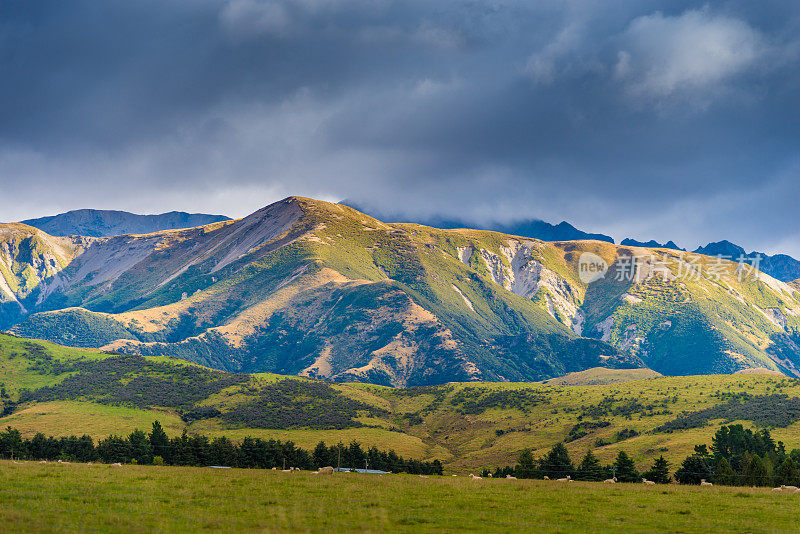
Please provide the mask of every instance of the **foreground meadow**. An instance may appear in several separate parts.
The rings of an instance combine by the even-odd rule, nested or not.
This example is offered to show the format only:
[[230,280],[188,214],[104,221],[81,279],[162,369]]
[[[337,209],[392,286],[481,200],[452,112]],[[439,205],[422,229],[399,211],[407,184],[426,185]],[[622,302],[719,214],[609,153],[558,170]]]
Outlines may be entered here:
[[796,512],[800,503],[800,495],[772,494],[770,490],[715,487],[649,486],[634,484],[563,483],[525,480],[473,480],[463,477],[421,477],[406,475],[373,475],[339,474],[328,476],[258,470],[68,464],[1,461],[0,466],[0,532],[213,531],[236,532],[269,531],[381,531],[404,532],[508,531],[533,530],[540,532],[797,532]]

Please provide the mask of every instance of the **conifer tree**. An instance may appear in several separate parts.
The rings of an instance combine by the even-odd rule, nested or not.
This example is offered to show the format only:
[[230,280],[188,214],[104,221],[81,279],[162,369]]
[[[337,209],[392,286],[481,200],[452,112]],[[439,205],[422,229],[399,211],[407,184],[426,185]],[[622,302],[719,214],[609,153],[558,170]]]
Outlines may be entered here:
[[777,482],[780,484],[794,486],[800,486],[800,468],[791,456],[788,456],[784,461],[779,468],[777,476]]
[[564,444],[559,441],[539,462],[539,468],[541,475],[551,478],[563,478],[569,476],[574,476],[574,467]]
[[600,464],[599,460],[594,456],[592,452],[588,451],[583,458],[576,471],[576,480],[595,481],[601,481],[607,478],[607,472]]
[[615,475],[619,482],[640,482],[640,476],[633,461],[624,451],[620,451],[614,463]]
[[737,476],[730,464],[724,457],[717,464],[714,471],[713,480],[714,483],[720,485],[737,485]]
[[658,484],[667,484],[670,482],[669,463],[664,459],[663,455],[656,459],[653,465],[643,476],[647,479],[657,483]]

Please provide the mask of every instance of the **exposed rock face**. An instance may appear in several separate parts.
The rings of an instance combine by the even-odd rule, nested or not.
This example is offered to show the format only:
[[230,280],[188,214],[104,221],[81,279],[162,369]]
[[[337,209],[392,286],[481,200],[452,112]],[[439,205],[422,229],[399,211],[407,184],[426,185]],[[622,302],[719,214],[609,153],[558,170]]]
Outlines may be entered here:
[[470,246],[466,247],[458,247],[457,249],[460,261],[466,265],[469,265],[473,254],[475,250]]
[[763,311],[771,321],[782,329],[785,330],[787,326],[787,318],[779,308],[768,308]]
[[534,257],[539,249],[534,241],[521,241],[510,239],[500,249],[502,256],[483,249],[480,252],[494,282],[516,294],[529,299],[535,298],[544,287],[547,293],[544,297],[548,311],[551,315],[569,326],[574,324],[579,305],[579,290],[569,281],[546,267]]
[[614,316],[609,316],[608,318],[596,324],[595,328],[597,333],[599,333],[599,336],[602,341],[610,341],[614,325]]

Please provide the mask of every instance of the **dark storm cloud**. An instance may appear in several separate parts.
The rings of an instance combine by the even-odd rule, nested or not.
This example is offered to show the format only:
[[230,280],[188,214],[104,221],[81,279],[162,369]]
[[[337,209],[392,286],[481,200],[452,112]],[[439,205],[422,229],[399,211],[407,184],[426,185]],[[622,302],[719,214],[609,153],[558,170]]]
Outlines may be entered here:
[[77,207],[104,207],[146,212],[175,209],[243,214],[287,194],[350,199],[412,216],[434,213],[504,221],[527,217],[569,221],[586,229],[642,238],[675,239],[687,245],[725,237],[752,248],[800,252],[795,203],[800,195],[800,9],[796,2],[573,2],[553,1],[230,0],[82,2],[32,2],[10,0],[0,8],[0,220],[19,219]]

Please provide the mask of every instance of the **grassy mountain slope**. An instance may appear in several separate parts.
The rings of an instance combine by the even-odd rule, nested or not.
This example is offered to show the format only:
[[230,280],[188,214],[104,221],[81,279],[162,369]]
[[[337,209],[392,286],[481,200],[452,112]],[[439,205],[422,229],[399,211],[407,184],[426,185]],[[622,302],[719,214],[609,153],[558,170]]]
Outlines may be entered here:
[[674,463],[691,452],[694,444],[707,443],[721,422],[738,421],[749,427],[766,426],[790,449],[800,447],[800,381],[777,375],[730,375],[641,378],[642,371],[594,370],[592,374],[621,381],[600,385],[567,385],[540,383],[462,383],[401,389],[365,384],[338,384],[267,374],[232,374],[201,367],[180,359],[117,355],[0,335],[0,427],[11,425],[30,435],[38,431],[59,435],[90,433],[96,437],[146,428],[158,418],[172,436],[186,431],[240,439],[247,435],[289,440],[308,448],[322,440],[333,443],[355,440],[419,458],[440,458],[450,470],[459,471],[514,463],[521,450],[531,447],[540,455],[558,441],[565,441],[573,457],[592,449],[603,461],[609,461],[623,448],[643,467],[661,454]]
[[[642,366],[636,357],[621,357],[605,343],[580,337],[548,313],[543,305],[495,284],[483,259],[462,263],[457,249],[479,244],[497,262],[504,238],[491,232],[442,231],[414,225],[387,225],[347,207],[292,197],[241,220],[188,230],[112,238],[99,242],[69,265],[42,306],[55,311],[38,313],[13,329],[17,334],[85,346],[105,346],[121,351],[148,354],[174,354],[218,368],[236,371],[267,371],[396,385],[442,383],[450,380],[543,378],[599,365]],[[90,311],[66,308],[77,305]]]
[[15,223],[13,224],[0,224],[0,328],[17,321],[40,303],[44,296],[41,291],[43,282],[54,277],[87,247],[91,240],[79,237],[69,238],[53,237],[30,226]]
[[[134,354],[180,356],[218,369],[249,372],[265,371],[397,386],[421,385],[470,380],[539,380],[599,366],[614,368],[648,367],[664,374],[723,373],[758,367],[800,376],[800,291],[768,276],[740,276],[735,263],[674,250],[620,246],[598,241],[545,242],[487,231],[438,229],[414,224],[386,224],[346,206],[293,197],[267,207],[243,219],[196,228],[96,240],[59,273],[41,283],[44,297],[31,315],[12,329],[18,334],[73,345],[103,347]],[[587,285],[579,278],[580,257],[592,252],[612,266],[604,278]]]

